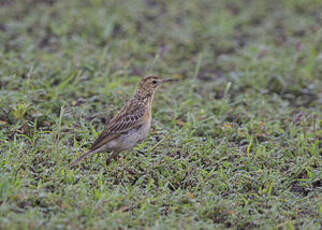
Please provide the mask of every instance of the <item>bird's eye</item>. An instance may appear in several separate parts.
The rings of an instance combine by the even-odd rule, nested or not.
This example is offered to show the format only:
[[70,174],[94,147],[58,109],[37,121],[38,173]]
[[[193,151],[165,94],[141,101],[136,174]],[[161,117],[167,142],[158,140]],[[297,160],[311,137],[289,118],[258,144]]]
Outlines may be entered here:
[[157,80],[152,80],[152,84],[157,84]]

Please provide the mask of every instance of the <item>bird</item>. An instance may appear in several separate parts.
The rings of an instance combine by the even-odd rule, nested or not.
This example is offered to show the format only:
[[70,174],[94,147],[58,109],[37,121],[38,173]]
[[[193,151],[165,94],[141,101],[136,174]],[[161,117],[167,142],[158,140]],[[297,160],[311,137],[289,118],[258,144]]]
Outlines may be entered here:
[[132,149],[137,144],[143,141],[148,135],[151,126],[152,114],[152,104],[155,92],[163,83],[174,81],[174,79],[163,79],[158,76],[150,75],[142,78],[139,82],[133,97],[126,103],[112,119],[107,122],[105,128],[91,146],[89,150],[82,155],[77,159],[71,163],[70,167],[74,167],[76,165],[82,160],[95,153],[110,152],[110,154],[106,159],[106,164],[108,165],[112,159],[116,159],[120,152]]

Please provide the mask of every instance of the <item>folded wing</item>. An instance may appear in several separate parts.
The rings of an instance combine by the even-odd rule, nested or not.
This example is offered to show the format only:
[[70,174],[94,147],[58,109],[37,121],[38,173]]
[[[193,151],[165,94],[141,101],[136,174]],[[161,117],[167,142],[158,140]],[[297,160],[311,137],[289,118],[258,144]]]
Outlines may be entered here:
[[96,150],[113,139],[116,138],[123,133],[125,133],[134,128],[141,126],[143,122],[143,117],[146,110],[145,105],[141,102],[135,102],[131,100],[128,104],[127,104],[116,114],[114,118],[107,123],[106,127],[93,144],[90,149],[92,151]]

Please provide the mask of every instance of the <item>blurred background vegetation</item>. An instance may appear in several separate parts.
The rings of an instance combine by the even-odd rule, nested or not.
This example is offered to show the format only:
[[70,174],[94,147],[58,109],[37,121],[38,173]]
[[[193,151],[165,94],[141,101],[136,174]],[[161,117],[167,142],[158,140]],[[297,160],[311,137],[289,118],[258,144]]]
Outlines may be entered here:
[[[132,228],[161,229],[183,228],[188,229],[236,228],[241,229],[321,229],[321,149],[322,4],[321,0],[222,0],[218,1],[208,0],[175,1],[137,0],[120,1],[106,0],[0,0],[0,229],[101,229],[105,228],[118,229]],[[121,162],[104,166],[104,156],[96,156],[86,160],[78,169],[68,170],[68,164],[87,148],[103,128],[104,123],[132,94],[140,77],[150,73],[178,79],[178,83],[160,89],[155,99],[153,127],[149,138],[134,150],[124,154]]]

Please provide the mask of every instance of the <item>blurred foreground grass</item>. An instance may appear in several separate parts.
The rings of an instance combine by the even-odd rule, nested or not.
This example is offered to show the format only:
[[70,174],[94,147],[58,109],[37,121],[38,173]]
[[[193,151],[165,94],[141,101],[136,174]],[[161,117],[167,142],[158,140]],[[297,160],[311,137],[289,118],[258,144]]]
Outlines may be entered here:
[[[21,1],[1,0],[0,5],[0,229],[123,229],[127,228],[164,229],[211,229],[216,228],[261,229],[321,229],[321,191],[321,149],[322,3],[318,0],[294,0],[272,1],[257,0],[229,1],[155,1],[151,0],[111,1],[95,0],[79,1],[31,0]],[[120,162],[105,166],[104,156],[94,156],[73,170],[68,170],[68,164],[87,148],[103,128],[103,124],[132,94],[140,77],[149,73],[177,78],[181,81],[160,90],[155,98],[153,126],[149,138],[134,150],[124,154]]]

